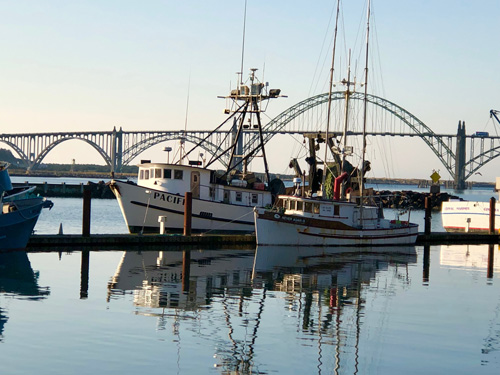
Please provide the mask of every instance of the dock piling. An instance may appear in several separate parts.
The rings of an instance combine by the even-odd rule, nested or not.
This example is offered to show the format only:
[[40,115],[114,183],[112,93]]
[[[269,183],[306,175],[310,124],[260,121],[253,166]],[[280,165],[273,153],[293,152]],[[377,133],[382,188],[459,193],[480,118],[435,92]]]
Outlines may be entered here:
[[430,197],[425,197],[425,210],[424,225],[425,235],[430,235],[431,231],[431,211],[432,207],[430,199]]
[[489,232],[490,234],[494,234],[495,232],[495,209],[496,199],[493,197],[490,198],[490,203],[489,222]]
[[185,198],[184,209],[185,207],[184,216],[184,236],[191,236],[192,220],[192,192],[186,192],[185,194]]
[[82,236],[85,237],[90,237],[90,232],[91,210],[91,192],[90,185],[85,185],[83,193],[83,207],[82,230]]

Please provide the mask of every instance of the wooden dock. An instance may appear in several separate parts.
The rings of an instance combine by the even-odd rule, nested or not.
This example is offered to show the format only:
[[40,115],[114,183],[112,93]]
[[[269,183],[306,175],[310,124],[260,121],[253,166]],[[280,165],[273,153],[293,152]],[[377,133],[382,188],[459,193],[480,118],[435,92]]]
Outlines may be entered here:
[[[239,247],[256,247],[256,240],[254,235],[190,235],[192,236],[149,234],[145,235],[129,234],[94,234],[89,236],[75,235],[33,235],[30,239],[27,249],[31,251],[45,251],[49,248],[59,248],[80,247],[98,249],[117,249],[129,247],[194,247],[211,249],[218,248]],[[418,235],[416,245],[437,245],[460,244],[500,244],[500,238],[499,234],[455,233],[440,232],[426,235],[422,233]]]

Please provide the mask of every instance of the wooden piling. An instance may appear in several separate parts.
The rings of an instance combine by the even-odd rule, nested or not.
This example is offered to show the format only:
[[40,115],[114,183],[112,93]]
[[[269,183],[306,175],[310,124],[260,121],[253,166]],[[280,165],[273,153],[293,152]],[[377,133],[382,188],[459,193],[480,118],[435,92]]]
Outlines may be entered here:
[[184,210],[185,208],[184,215],[184,236],[191,236],[192,220],[192,192],[186,192],[185,195]]
[[90,185],[85,185],[83,193],[83,207],[82,230],[82,236],[85,237],[90,237],[90,233],[91,211],[91,194]]
[[489,222],[489,232],[490,234],[494,234],[495,232],[495,209],[496,199],[493,197],[490,198],[490,203]]
[[425,210],[424,225],[424,229],[425,235],[430,235],[431,231],[431,210],[432,208],[431,201],[430,197],[425,197]]

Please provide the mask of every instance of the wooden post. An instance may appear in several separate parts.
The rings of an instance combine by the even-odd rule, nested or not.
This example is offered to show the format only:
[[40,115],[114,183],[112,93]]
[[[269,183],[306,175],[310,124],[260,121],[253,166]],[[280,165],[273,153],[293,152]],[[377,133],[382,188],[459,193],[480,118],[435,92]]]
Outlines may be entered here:
[[184,216],[184,236],[191,236],[192,218],[192,192],[187,192],[186,191],[185,196],[184,209],[185,207]]
[[182,283],[182,291],[185,292],[189,291],[189,287],[190,269],[190,250],[185,250],[187,251],[183,251],[183,262]]
[[85,237],[89,237],[90,235],[91,210],[91,192],[90,185],[85,185],[83,193],[83,207],[82,230],[82,236]]
[[431,231],[431,211],[432,207],[431,206],[431,202],[430,197],[425,197],[425,215],[424,219],[425,235],[430,235]]
[[489,232],[490,234],[494,234],[495,232],[495,207],[496,199],[493,197],[490,198],[490,203],[489,222]]

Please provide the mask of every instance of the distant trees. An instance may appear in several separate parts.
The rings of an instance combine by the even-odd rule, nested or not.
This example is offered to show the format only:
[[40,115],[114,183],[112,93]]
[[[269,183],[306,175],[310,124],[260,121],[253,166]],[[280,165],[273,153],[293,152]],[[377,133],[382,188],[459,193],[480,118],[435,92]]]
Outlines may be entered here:
[[[73,173],[85,173],[108,174],[110,173],[110,169],[108,165],[85,164],[59,164],[45,163],[40,165],[36,170],[40,172]],[[5,161],[11,164],[11,169],[27,170],[22,160],[15,157],[10,150],[0,148],[0,161]],[[121,173],[129,173],[136,174],[139,169],[135,166],[123,166]]]

